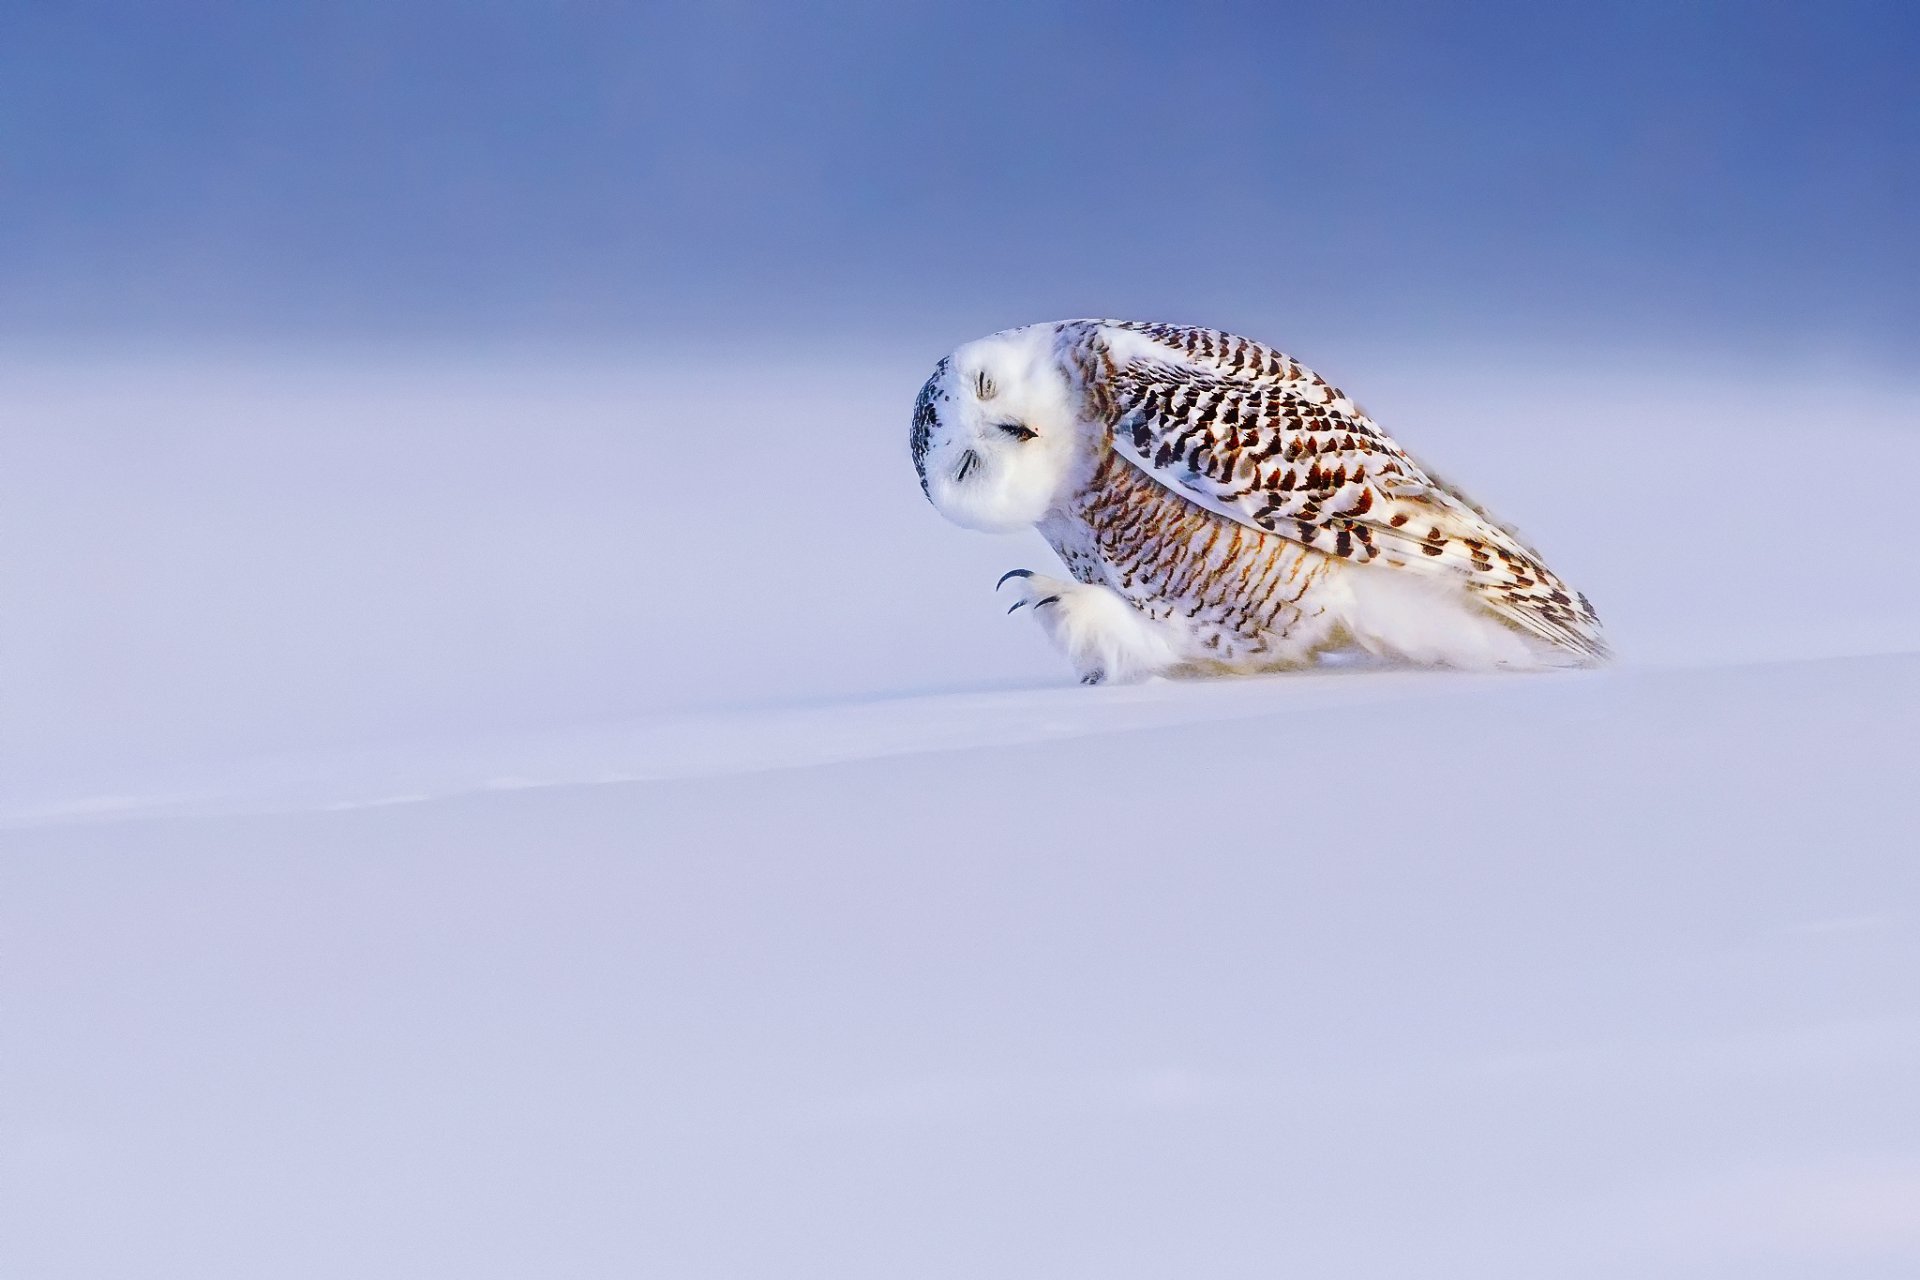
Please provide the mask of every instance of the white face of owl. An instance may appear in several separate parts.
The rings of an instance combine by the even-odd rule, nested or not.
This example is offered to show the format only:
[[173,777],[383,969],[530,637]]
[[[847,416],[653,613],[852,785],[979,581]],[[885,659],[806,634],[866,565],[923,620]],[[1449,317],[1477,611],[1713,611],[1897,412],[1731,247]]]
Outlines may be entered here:
[[1086,455],[1075,395],[1055,353],[1056,325],[1038,325],[996,334],[965,345],[941,362],[918,396],[912,425],[911,448],[924,492],[941,515],[962,526],[989,532],[1012,532],[1035,524],[1080,482],[1079,464]]

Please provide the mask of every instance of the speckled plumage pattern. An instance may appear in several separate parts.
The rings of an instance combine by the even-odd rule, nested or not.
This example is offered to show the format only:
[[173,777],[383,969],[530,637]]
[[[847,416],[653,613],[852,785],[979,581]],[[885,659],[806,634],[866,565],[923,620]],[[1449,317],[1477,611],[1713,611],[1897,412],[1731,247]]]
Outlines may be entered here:
[[1416,462],[1338,390],[1294,360],[1261,344],[1212,330],[1125,323],[1113,327],[1185,357],[1176,364],[1132,343],[1110,343],[1134,358],[1108,360],[1113,438],[1116,449],[1154,475],[1168,478],[1232,520],[1245,521],[1341,559],[1418,567],[1428,559],[1459,573],[1490,608],[1525,629],[1577,653],[1604,657],[1597,616],[1584,596],[1568,590],[1510,530]]
[[[1598,621],[1588,599],[1567,587],[1513,531],[1415,460],[1341,392],[1291,357],[1257,342],[1210,329],[1112,321],[1070,321],[1006,332],[964,347],[940,363],[916,407],[911,444],[929,498],[959,522],[992,529],[1034,524],[1085,588],[1117,592],[1172,658],[1136,663],[1139,667],[1250,670],[1302,664],[1345,645],[1411,661],[1466,666],[1578,666],[1607,656]],[[1033,602],[1072,611],[1071,591],[1035,592]]]
[[1109,585],[1150,619],[1171,621],[1191,632],[1196,646],[1191,660],[1200,665],[1292,665],[1326,648],[1337,622],[1311,597],[1316,583],[1327,574],[1328,560],[1300,544],[1225,520],[1155,482],[1116,452],[1109,452],[1092,484],[1081,491],[1070,511],[1038,527],[1078,582]]

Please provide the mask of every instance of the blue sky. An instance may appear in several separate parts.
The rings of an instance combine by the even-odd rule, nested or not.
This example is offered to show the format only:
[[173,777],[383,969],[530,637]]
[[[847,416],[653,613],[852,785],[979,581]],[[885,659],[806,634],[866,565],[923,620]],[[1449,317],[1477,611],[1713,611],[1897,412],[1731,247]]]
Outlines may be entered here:
[[1739,345],[1823,341],[1903,357],[1920,335],[1920,6],[1903,3],[1414,3],[841,5],[532,3],[137,4],[7,0],[0,21],[0,333],[642,333],[724,323],[774,330],[955,334],[1065,314],[1130,314],[1293,331],[1480,332],[1517,339],[1659,333]]

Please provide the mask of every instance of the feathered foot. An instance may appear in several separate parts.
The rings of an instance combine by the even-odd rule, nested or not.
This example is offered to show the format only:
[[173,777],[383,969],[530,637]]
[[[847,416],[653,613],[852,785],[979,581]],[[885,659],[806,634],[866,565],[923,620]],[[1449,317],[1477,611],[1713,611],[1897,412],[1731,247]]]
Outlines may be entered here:
[[1177,664],[1177,655],[1164,627],[1150,619],[1109,587],[1037,575],[1022,568],[1004,574],[995,589],[1008,588],[1015,597],[1007,613],[1029,608],[1052,644],[1069,660],[1083,684],[1135,681]]

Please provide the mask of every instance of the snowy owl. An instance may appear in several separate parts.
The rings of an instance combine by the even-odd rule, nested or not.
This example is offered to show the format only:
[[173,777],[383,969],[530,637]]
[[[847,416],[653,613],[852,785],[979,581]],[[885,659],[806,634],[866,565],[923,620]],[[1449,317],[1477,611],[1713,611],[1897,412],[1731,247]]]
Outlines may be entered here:
[[1009,612],[1026,606],[1086,683],[1169,674],[1252,672],[1310,665],[1345,650],[1419,665],[1532,669],[1595,664],[1607,655],[1596,613],[1514,531],[1409,455],[1340,391],[1290,357],[1252,340],[1205,328],[1106,320],[1072,320],[1011,329],[967,344],[938,363],[915,404],[909,443],[923,491],[940,514],[965,527],[997,533],[1036,527],[1071,574],[1071,582],[1014,568],[1000,580],[1016,594]]

